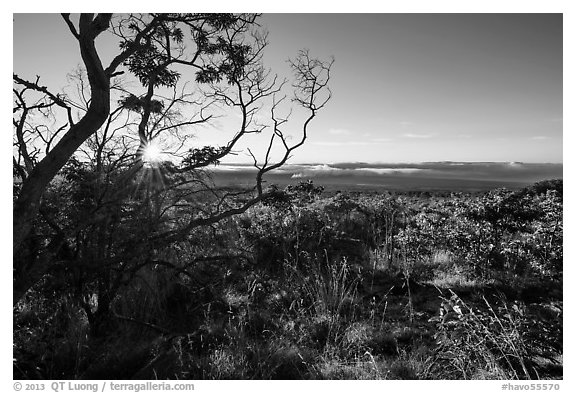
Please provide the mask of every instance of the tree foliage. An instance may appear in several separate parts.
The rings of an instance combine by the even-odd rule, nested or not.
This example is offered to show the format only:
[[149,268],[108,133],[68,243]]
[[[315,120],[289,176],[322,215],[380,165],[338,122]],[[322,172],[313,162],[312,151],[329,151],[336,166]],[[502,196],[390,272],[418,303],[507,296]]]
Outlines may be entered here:
[[[78,43],[84,67],[70,76],[75,91],[53,93],[52,89],[14,74],[14,172],[19,181],[14,191],[14,302],[18,301],[36,283],[62,266],[72,266],[82,272],[77,293],[97,293],[101,299],[112,299],[120,286],[147,264],[176,242],[185,241],[196,227],[210,225],[242,212],[266,198],[268,191],[262,186],[265,174],[285,163],[294,151],[305,142],[310,122],[331,97],[328,85],[332,61],[313,60],[306,51],[299,53],[294,68],[296,102],[307,113],[300,138],[292,145],[282,130],[288,120],[279,118],[277,112],[286,95],[285,84],[265,68],[261,58],[267,44],[266,34],[259,31],[256,14],[81,14],[75,22],[70,14],[62,14],[63,20]],[[270,107],[270,147],[262,159],[250,152],[257,170],[253,187],[234,194],[218,189],[204,168],[217,164],[235,150],[240,140],[250,134],[266,133],[268,126],[255,121],[266,106]],[[207,125],[223,113],[241,118],[226,144],[219,146],[195,146],[192,141],[200,126]],[[97,38],[106,31],[118,40],[118,51],[107,66],[103,64],[96,46]],[[156,150],[153,165],[148,162],[147,151],[152,144]],[[280,155],[272,157],[272,146],[280,146]],[[315,76],[305,82],[301,73]]]

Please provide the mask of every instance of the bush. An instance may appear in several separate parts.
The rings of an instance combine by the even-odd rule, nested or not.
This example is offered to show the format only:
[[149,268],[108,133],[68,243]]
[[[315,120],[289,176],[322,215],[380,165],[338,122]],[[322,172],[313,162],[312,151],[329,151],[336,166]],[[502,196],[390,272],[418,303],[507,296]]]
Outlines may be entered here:
[[505,304],[496,312],[485,299],[486,310],[474,310],[453,292],[451,298],[443,301],[440,310],[440,315],[430,320],[436,322],[437,330],[435,336],[437,347],[436,355],[438,363],[438,371],[447,378],[454,378],[473,379],[477,373],[487,371],[500,379],[532,379],[525,362],[528,357],[527,347],[521,333],[521,327],[524,322],[525,317],[517,304],[509,308]]

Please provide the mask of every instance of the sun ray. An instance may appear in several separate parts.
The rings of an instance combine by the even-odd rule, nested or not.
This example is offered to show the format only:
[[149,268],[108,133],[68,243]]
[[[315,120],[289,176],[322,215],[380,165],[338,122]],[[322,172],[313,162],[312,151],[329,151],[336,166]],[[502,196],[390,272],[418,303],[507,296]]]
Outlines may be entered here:
[[141,191],[148,192],[155,190],[164,189],[166,186],[166,178],[163,164],[168,160],[168,156],[162,148],[160,144],[157,140],[152,139],[145,144],[141,152],[140,158],[142,165],[141,170],[138,171],[136,182],[136,186],[134,190],[134,195],[137,195]]
[[142,161],[146,167],[158,167],[165,159],[165,154],[157,141],[153,139],[149,141],[146,145],[143,150],[142,157]]

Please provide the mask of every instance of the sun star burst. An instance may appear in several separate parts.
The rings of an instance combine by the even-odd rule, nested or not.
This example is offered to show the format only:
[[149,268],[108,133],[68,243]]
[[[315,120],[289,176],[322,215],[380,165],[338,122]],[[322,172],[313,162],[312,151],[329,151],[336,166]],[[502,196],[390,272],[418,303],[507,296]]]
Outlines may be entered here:
[[148,166],[156,166],[164,160],[164,153],[162,149],[159,145],[156,140],[150,140],[146,145],[143,150],[142,159],[143,163]]

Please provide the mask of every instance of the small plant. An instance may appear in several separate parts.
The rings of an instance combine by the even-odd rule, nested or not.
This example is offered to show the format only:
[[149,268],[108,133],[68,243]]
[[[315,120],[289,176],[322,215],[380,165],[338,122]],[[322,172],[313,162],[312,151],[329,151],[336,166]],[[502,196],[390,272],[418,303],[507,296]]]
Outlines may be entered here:
[[325,345],[339,341],[348,321],[352,321],[356,301],[359,278],[352,275],[352,270],[346,259],[330,262],[326,257],[325,264],[315,259],[310,260],[304,273],[297,269],[293,269],[293,275],[295,283],[301,292],[301,301],[299,305],[300,310],[310,321],[311,333],[315,340]]
[[487,310],[474,310],[452,291],[452,296],[448,299],[443,299],[439,316],[430,319],[437,324],[437,332],[435,336],[437,347],[436,354],[439,368],[448,365],[456,374],[451,376],[467,379],[474,379],[482,375],[491,377],[495,379],[532,379],[525,362],[528,356],[526,346],[520,333],[520,325],[524,316],[521,309],[515,304],[511,310],[505,305],[496,312],[484,297]]

